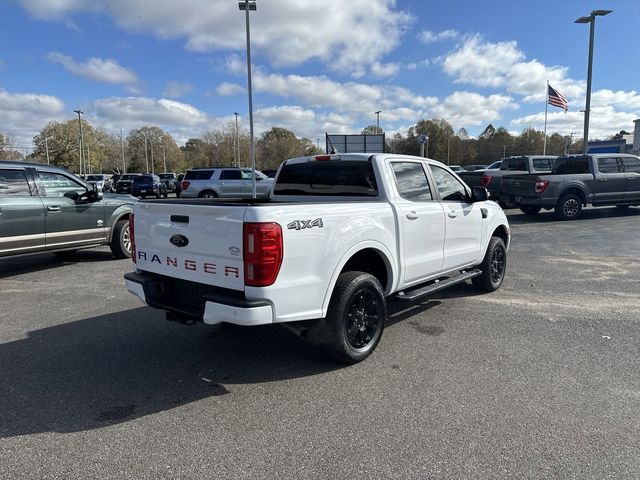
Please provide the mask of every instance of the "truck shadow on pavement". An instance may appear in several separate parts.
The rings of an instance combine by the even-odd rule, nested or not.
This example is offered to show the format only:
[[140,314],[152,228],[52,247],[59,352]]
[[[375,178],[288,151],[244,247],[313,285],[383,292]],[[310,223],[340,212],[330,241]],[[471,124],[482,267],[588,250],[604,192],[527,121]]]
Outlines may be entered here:
[[44,328],[29,333],[27,338],[0,344],[0,410],[2,417],[0,424],[0,438],[47,432],[75,432],[95,429],[164,411],[210,397],[233,398],[234,386],[271,382],[320,374],[345,366],[325,358],[284,329],[270,326],[245,328],[224,328],[199,325],[190,327],[167,322],[161,313],[143,307]]
[[527,216],[518,209],[511,209],[505,210],[508,220],[511,225],[526,224],[534,224],[559,223],[572,224],[592,220],[608,218],[636,217],[640,216],[640,208],[635,207],[631,207],[624,209],[619,209],[615,207],[595,207],[591,208],[585,208],[581,213],[579,218],[574,220],[557,220],[553,210],[543,210],[535,216]]
[[[117,261],[109,250],[81,250],[81,251],[59,254],[37,254],[13,258],[7,257],[6,258],[0,257],[0,279],[22,274],[42,271],[76,263],[83,263]],[[131,261],[127,259],[121,261]]]

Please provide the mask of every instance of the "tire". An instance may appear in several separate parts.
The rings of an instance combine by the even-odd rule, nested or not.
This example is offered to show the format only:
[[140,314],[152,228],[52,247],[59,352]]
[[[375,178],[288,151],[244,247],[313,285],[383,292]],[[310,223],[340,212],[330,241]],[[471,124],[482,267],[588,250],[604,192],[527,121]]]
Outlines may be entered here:
[[339,277],[331,298],[326,318],[322,322],[319,343],[325,354],[341,362],[352,364],[362,361],[370,355],[379,343],[387,316],[386,300],[381,286],[376,277],[364,272],[354,271],[342,273]]
[[209,190],[205,190],[201,192],[200,192],[198,196],[200,198],[218,198],[218,196],[215,191]]
[[472,278],[472,282],[476,289],[485,292],[492,292],[498,289],[502,284],[506,270],[507,262],[507,254],[506,247],[502,239],[494,236],[490,240],[485,256],[479,267],[482,271],[482,275]]
[[582,200],[577,194],[565,194],[560,197],[555,207],[555,217],[561,220],[574,220],[580,216],[582,209]]
[[131,258],[131,245],[129,224],[128,220],[119,220],[114,227],[112,239],[109,245],[114,256],[118,259]]
[[534,216],[538,214],[541,210],[541,207],[535,206],[524,206],[520,207],[520,209],[525,215],[530,216]]

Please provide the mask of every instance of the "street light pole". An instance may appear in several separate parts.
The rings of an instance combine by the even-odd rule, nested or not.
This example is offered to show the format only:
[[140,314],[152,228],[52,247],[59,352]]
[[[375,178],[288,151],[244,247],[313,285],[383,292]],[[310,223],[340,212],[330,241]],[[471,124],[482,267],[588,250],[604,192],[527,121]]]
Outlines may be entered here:
[[256,1],[254,0],[244,0],[239,2],[239,9],[246,12],[246,36],[247,66],[248,88],[249,113],[250,133],[250,143],[249,147],[252,169],[252,197],[256,199],[256,174],[255,176],[256,165],[254,139],[253,120],[252,97],[251,66],[250,41],[250,29],[249,12],[257,10]]
[[238,112],[234,112],[235,118],[235,130],[236,152],[234,152],[235,164],[236,167],[240,167],[240,152],[239,135],[238,118],[239,114]]
[[45,146],[46,154],[47,164],[50,164],[49,154],[48,143],[48,138],[49,137],[45,136]]
[[379,128],[380,130],[379,123],[379,119],[381,111],[377,111],[373,113],[375,113],[377,117],[376,124],[376,133],[379,133]]
[[574,23],[590,23],[590,29],[588,61],[587,89],[586,94],[586,104],[584,114],[584,126],[583,149],[583,154],[586,155],[588,150],[589,121],[590,115],[591,90],[592,82],[592,74],[593,52],[594,41],[595,21],[595,16],[604,16],[612,12],[612,10],[593,10],[589,17],[586,16],[578,18]]
[[145,157],[146,173],[149,173],[148,151],[147,144],[147,138],[145,134],[144,139],[144,143]]
[[82,175],[83,161],[83,151],[84,147],[83,142],[83,133],[82,126],[81,117],[84,113],[82,110],[78,109],[79,110],[74,110],[74,113],[77,113],[78,117],[79,124],[80,138],[80,146],[79,151],[80,155],[79,160],[80,164],[79,165],[79,175]]

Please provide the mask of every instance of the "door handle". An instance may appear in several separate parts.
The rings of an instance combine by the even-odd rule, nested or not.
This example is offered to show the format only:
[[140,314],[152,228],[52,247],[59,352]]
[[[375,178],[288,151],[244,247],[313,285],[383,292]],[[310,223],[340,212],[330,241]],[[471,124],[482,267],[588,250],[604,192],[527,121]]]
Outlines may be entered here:
[[411,211],[406,214],[406,218],[410,220],[415,220],[419,218],[415,211]]
[[448,212],[448,217],[451,218],[456,218],[458,216],[457,212],[456,212],[452,210]]
[[59,206],[47,206],[47,211],[50,212],[59,212],[61,211],[61,207]]

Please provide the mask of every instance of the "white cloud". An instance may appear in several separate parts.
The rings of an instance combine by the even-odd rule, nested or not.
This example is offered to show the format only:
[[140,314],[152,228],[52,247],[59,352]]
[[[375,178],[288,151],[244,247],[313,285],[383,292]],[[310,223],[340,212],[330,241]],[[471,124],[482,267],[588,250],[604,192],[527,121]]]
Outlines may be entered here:
[[[275,66],[295,65],[314,59],[322,60],[332,69],[359,75],[369,66],[397,47],[403,34],[413,19],[409,14],[396,10],[396,0],[326,0],[322,2],[303,2],[299,0],[272,0],[258,4],[258,11],[251,14],[252,36],[252,47],[258,54],[267,56]],[[79,12],[96,11],[113,18],[120,27],[133,32],[148,32],[160,38],[185,38],[187,49],[195,51],[230,50],[245,50],[244,14],[238,10],[237,3],[224,0],[182,0],[178,2],[159,2],[155,0],[112,0],[108,2],[96,2],[92,0],[19,0],[32,15],[42,19],[65,21]]]
[[176,81],[168,81],[165,88],[163,92],[163,96],[174,98],[178,98],[183,96],[192,91],[193,89],[192,85]]
[[121,84],[126,86],[133,90],[138,90],[139,81],[135,72],[131,69],[123,67],[114,59],[105,59],[93,57],[83,63],[77,62],[69,56],[57,52],[53,52],[46,55],[49,61],[62,65],[65,69],[74,74],[94,81],[115,84]]
[[423,31],[418,34],[418,39],[422,42],[426,44],[434,43],[449,40],[455,39],[459,37],[459,32],[455,31],[457,30],[450,29],[438,32],[435,32],[428,30]]
[[407,70],[415,70],[420,67],[428,67],[431,63],[430,59],[426,59],[416,62],[412,62],[406,65]]
[[244,87],[238,84],[232,83],[224,82],[216,88],[216,93],[221,96],[231,96],[240,94],[246,91]]
[[173,126],[185,126],[194,127],[202,125],[207,122],[207,115],[191,105],[185,103],[164,99],[156,99],[144,97],[110,97],[94,101],[92,109],[98,119],[111,123],[116,128],[138,128],[145,125],[158,125],[164,128],[169,128]]
[[398,72],[401,66],[397,63],[390,63],[382,64],[378,62],[374,62],[371,67],[371,72],[374,77],[378,78],[395,76]]
[[511,97],[497,94],[485,96],[473,92],[457,91],[445,98],[443,102],[431,109],[437,118],[444,118],[456,128],[482,125],[502,119],[502,112],[506,110],[513,110],[518,108]]
[[640,95],[635,91],[616,91],[616,92],[606,89],[600,90],[592,93],[591,104],[592,107],[613,106],[618,106],[635,111],[637,115],[640,115]]
[[325,132],[336,133],[353,133],[353,126],[354,118],[351,116],[338,114],[334,112],[324,113],[318,113],[311,109],[307,109],[297,106],[284,105],[284,106],[271,107],[255,110],[254,115],[256,122],[256,131],[261,132],[266,131],[275,126],[287,128],[294,132],[297,136],[308,138],[315,142],[318,137],[323,145]]
[[16,144],[31,145],[32,139],[49,121],[58,121],[63,120],[64,102],[57,97],[45,94],[29,93],[13,93],[0,89],[0,132],[7,133],[16,137]]
[[464,83],[480,87],[504,88],[509,93],[521,95],[525,103],[544,102],[546,97],[546,82],[548,81],[568,99],[573,99],[584,96],[585,87],[584,82],[573,80],[567,77],[568,68],[560,66],[547,66],[537,60],[525,61],[525,54],[518,47],[517,42],[513,41],[493,43],[489,42],[484,42],[481,36],[475,35],[466,39],[460,47],[453,52],[443,57],[441,61],[443,69],[449,76],[453,77],[455,83]]

